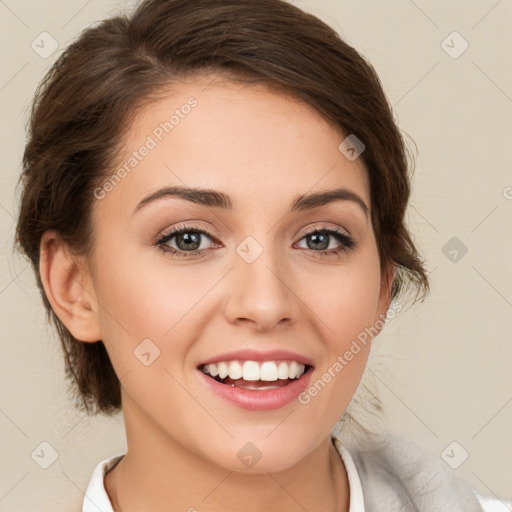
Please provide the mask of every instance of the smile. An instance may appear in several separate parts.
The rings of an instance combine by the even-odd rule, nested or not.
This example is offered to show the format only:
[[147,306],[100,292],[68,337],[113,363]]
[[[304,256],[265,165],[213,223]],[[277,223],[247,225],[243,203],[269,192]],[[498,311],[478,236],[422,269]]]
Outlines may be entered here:
[[265,361],[243,360],[230,360],[213,363],[203,364],[198,367],[199,373],[208,390],[223,399],[241,408],[252,410],[266,410],[277,409],[293,402],[302,391],[307,388],[313,369],[312,365],[300,363],[294,360],[269,360]]
[[300,378],[305,372],[308,366],[294,361],[265,361],[261,362],[253,361],[244,361],[234,360],[202,365],[201,369],[204,373],[213,378],[218,382],[236,387],[247,389],[255,389],[259,390],[280,388],[287,385],[293,380]]

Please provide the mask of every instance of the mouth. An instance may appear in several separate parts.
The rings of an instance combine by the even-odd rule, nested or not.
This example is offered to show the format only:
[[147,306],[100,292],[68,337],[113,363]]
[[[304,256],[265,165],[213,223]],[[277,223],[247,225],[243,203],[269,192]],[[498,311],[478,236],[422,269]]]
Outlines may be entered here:
[[312,365],[300,363],[293,360],[281,360],[269,361],[234,360],[200,365],[198,369],[207,376],[219,383],[227,386],[249,390],[260,391],[284,388],[304,377],[312,371],[313,367]]

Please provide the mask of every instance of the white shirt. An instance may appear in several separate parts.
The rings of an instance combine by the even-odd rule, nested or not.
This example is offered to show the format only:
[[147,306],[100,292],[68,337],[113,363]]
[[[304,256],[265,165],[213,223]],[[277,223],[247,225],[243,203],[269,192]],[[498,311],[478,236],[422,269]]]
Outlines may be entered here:
[[[113,468],[122,458],[125,454],[117,454],[111,458],[101,461],[95,469],[89,484],[84,498],[82,512],[114,512],[113,508],[105,489],[104,484],[104,478],[107,472]],[[337,437],[332,437],[335,446],[344,464],[348,478],[349,486],[349,512],[365,512],[364,495],[360,476],[353,458],[349,452]],[[512,505],[512,501],[503,501],[499,499],[480,495],[475,490],[474,492],[481,507],[484,512],[510,512]]]
[[111,458],[101,461],[97,466],[94,471],[86,492],[83,503],[82,512],[114,512],[113,508],[104,486],[104,477],[124,456],[124,454],[118,454]]
[[[104,484],[104,478],[107,472],[113,468],[122,458],[125,454],[119,454],[102,461],[95,468],[84,498],[82,512],[114,512],[113,508],[105,489]],[[344,464],[347,473],[349,484],[349,512],[365,512],[363,493],[361,482],[356,467],[352,458],[348,451],[337,438],[333,438],[335,446]]]

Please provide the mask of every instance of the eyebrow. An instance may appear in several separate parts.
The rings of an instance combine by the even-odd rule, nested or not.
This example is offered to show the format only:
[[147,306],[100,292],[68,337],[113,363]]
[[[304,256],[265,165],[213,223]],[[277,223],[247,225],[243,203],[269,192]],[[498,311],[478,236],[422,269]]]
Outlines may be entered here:
[[[225,210],[233,210],[233,203],[229,195],[222,192],[209,189],[193,188],[178,186],[172,186],[159,189],[143,198],[135,208],[133,213],[135,213],[150,203],[165,197],[172,197],[179,198],[194,203],[213,208],[217,208]],[[349,201],[358,205],[367,217],[369,208],[360,196],[351,190],[344,188],[339,188],[328,191],[305,194],[297,196],[293,201],[289,209],[288,213],[292,213],[296,211],[304,211],[327,205],[336,201]]]

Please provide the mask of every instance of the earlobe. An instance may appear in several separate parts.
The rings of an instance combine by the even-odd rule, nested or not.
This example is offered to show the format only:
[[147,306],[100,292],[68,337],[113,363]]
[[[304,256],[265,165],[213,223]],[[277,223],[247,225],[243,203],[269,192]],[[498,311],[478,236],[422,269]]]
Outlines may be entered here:
[[95,342],[102,339],[99,323],[97,303],[89,273],[84,260],[72,254],[69,248],[56,231],[50,230],[44,233],[41,239],[39,269],[45,292],[53,310],[62,322],[76,339],[85,342]]

